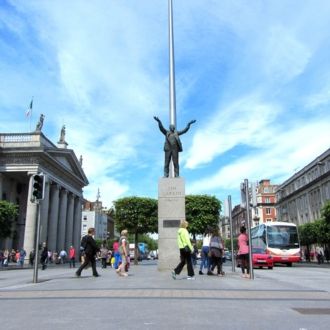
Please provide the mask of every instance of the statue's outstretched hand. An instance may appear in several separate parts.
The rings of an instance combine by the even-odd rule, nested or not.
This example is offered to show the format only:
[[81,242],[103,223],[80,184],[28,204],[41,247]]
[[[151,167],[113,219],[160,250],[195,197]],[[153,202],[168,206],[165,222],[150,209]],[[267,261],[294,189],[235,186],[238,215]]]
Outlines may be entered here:
[[154,116],[153,118],[158,122],[160,121],[158,117]]
[[190,125],[196,122],[196,120],[193,120],[189,122],[189,126]]

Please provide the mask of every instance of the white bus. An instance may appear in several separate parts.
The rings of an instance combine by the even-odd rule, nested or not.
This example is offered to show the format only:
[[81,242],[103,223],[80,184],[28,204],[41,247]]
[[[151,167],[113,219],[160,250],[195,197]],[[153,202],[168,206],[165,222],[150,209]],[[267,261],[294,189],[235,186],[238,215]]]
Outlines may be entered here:
[[268,222],[259,225],[255,227],[251,228],[251,233],[252,247],[261,247],[265,249],[267,253],[271,255],[273,258],[274,263],[280,263],[285,264],[288,266],[292,266],[292,263],[301,261],[301,254],[299,241],[297,227],[295,224],[284,222]]

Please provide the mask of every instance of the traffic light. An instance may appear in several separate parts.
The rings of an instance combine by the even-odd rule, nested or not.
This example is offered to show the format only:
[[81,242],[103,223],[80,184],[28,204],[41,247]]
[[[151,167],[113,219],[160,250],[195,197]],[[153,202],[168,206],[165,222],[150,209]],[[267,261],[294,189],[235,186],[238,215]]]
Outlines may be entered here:
[[42,200],[44,197],[44,193],[45,179],[43,174],[37,174],[33,176],[33,187],[32,194],[36,200]]

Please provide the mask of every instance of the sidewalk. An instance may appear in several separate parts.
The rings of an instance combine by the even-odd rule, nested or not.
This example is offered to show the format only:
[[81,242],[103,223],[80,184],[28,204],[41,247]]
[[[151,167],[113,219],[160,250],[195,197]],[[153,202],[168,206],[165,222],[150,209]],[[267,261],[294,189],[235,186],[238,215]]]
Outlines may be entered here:
[[[225,277],[199,275],[196,268],[196,281],[187,281],[185,269],[176,281],[172,279],[170,272],[158,272],[156,262],[144,262],[136,266],[132,265],[128,278],[118,277],[113,268],[98,269],[102,277],[93,278],[91,269],[84,270],[80,279],[74,276],[74,269],[61,266],[50,267],[44,271],[39,270],[39,283],[32,283],[33,269],[28,269],[16,271],[0,272],[0,310],[5,317],[0,322],[4,329],[18,329],[24,326],[29,329],[94,329],[98,328],[115,329],[200,329],[206,327],[237,329],[278,329],[278,322],[282,322],[281,329],[328,329],[330,318],[330,289],[328,268],[278,267],[271,270],[255,270],[255,280],[242,279],[239,271],[232,272],[230,263],[224,265]],[[306,315],[302,313],[311,311],[318,314]]]

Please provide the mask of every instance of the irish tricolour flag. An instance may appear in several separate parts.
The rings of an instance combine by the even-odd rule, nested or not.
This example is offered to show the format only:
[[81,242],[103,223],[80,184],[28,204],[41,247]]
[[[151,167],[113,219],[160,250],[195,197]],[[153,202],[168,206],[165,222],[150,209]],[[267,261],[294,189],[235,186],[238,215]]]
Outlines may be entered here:
[[32,114],[33,100],[34,99],[32,99],[28,108],[26,111],[26,117],[30,117]]

